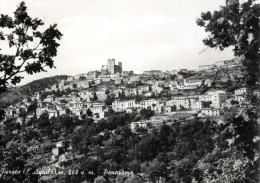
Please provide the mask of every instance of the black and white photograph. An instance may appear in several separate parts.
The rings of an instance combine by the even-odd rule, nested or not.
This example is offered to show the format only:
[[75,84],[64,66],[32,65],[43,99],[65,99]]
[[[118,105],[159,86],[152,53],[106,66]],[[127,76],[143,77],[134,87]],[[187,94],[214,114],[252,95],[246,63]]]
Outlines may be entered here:
[[260,85],[260,0],[0,0],[0,183],[259,183],[259,170]]

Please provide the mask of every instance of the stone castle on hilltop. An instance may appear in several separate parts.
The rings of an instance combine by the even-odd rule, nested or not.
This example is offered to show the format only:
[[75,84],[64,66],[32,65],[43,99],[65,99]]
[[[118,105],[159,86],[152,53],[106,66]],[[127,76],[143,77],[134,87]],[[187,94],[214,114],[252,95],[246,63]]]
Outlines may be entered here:
[[113,57],[112,59],[108,59],[107,64],[108,65],[102,65],[101,72],[101,74],[111,74],[122,73],[122,62],[118,62],[118,65],[115,64],[115,60]]

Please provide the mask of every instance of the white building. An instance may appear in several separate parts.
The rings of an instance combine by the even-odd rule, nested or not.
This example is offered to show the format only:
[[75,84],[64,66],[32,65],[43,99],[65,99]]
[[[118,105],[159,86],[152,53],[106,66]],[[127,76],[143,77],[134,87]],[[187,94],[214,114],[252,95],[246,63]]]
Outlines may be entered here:
[[95,85],[97,85],[101,83],[101,79],[95,79],[94,82]]
[[63,146],[63,141],[58,141],[56,144],[57,149],[58,148]]
[[201,86],[202,84],[202,80],[198,80],[194,79],[188,80],[184,79],[183,84],[178,84],[176,85],[179,90],[192,90],[197,88]]
[[120,78],[116,79],[115,78],[114,83],[115,85],[119,85],[123,83],[122,79]]
[[189,80],[184,79],[184,86],[197,86],[198,87],[202,85],[202,80],[193,79]]
[[173,100],[166,101],[166,106],[173,106],[177,104],[177,101],[175,99],[171,99]]
[[69,115],[69,110],[65,108],[60,108],[62,109],[58,109],[58,112],[59,116],[65,115]]
[[96,103],[94,104],[89,108],[93,114],[94,116],[94,118],[98,119],[105,118],[105,110],[106,108],[104,103]]
[[53,117],[58,117],[59,113],[58,114],[58,110],[53,109],[49,109],[48,112],[49,119],[51,119]]
[[148,108],[152,110],[156,110],[156,107],[159,106],[159,102],[154,99],[149,99],[151,100],[144,100],[140,101],[140,108],[143,109],[148,109]]
[[89,101],[94,98],[95,92],[93,91],[82,91],[78,93],[81,98],[86,100]]
[[55,101],[55,97],[52,95],[48,95],[44,100],[44,102],[54,102]]
[[200,101],[211,102],[211,96],[209,95],[202,95],[198,96]]
[[156,93],[156,94],[160,94],[163,90],[163,88],[159,86],[156,84],[152,86],[152,91]]
[[212,85],[212,81],[210,79],[206,79],[204,83],[206,86],[211,87]]
[[239,102],[242,102],[246,100],[246,96],[248,95],[249,91],[247,88],[239,88],[241,89],[236,89],[235,92],[235,100]]
[[219,108],[224,107],[224,106],[226,99],[226,95],[225,93],[217,92],[215,94],[214,92],[211,96],[211,103],[212,101],[211,107],[215,108]]
[[137,94],[137,89],[135,88],[128,88],[124,89],[124,92],[125,96],[136,96]]
[[144,85],[146,86],[139,86],[137,90],[138,95],[141,95],[150,91],[150,89],[149,85]]
[[244,95],[248,94],[248,89],[246,88],[239,88],[241,89],[236,89],[235,91],[235,95]]
[[186,97],[179,97],[173,98],[176,100],[176,104],[177,110],[181,109],[182,108],[187,109],[191,109],[192,107],[198,99],[196,96],[188,96]]
[[197,88],[197,86],[193,85],[187,86],[180,84],[181,85],[177,84],[176,87],[177,85],[177,89],[182,90],[192,90]]
[[90,83],[86,81],[80,81],[78,84],[79,88],[86,89],[90,87]]
[[201,101],[197,101],[195,102],[191,105],[191,109],[194,110],[201,110],[203,107],[203,102]]
[[107,97],[107,91],[105,90],[99,90],[101,91],[96,91],[96,95],[98,99],[98,100],[102,101],[105,101]]
[[113,92],[115,96],[115,98],[118,98],[122,95],[123,91],[122,89],[117,89],[113,91]]
[[198,114],[199,117],[214,116],[219,116],[220,114],[220,113],[219,109],[205,108],[203,108],[201,112],[201,113]]
[[72,113],[78,116],[80,116],[82,113],[83,106],[83,102],[80,102],[72,101],[67,105],[69,105],[69,109],[70,109]]
[[132,122],[131,125],[131,130],[134,131],[139,128],[147,128],[147,122],[143,121],[145,122],[139,121],[141,122]]
[[202,95],[198,96],[200,101],[209,102],[211,102],[211,107],[215,108],[219,108],[224,107],[224,106],[226,99],[226,92],[221,90],[217,91],[209,92],[205,95]]
[[112,105],[112,109],[115,111],[124,111],[129,108],[134,108],[136,107],[136,103],[135,100],[129,100],[121,101],[117,100],[113,102]]

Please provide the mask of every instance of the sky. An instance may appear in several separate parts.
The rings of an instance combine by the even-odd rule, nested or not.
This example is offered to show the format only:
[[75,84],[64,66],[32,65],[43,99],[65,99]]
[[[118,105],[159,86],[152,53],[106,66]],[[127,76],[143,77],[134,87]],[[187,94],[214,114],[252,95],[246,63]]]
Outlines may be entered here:
[[[28,14],[32,17],[42,19],[45,23],[44,28],[48,28],[50,24],[58,23],[58,29],[62,32],[63,36],[58,49],[58,55],[54,58],[56,69],[48,69],[48,72],[36,74],[32,76],[26,75],[21,84],[24,84],[36,79],[57,75],[74,75],[86,72],[92,70],[99,70],[101,66],[106,64],[108,58],[115,58],[116,62],[123,62],[123,70],[132,70],[136,73],[141,73],[146,70],[170,70],[186,68],[189,69],[197,69],[199,65],[211,64],[217,61],[234,58],[233,53],[231,49],[221,51],[209,48],[203,45],[202,41],[207,35],[202,27],[196,26],[196,19],[200,17],[201,12],[218,10],[221,5],[224,5],[225,0],[108,0],[24,0],[28,9]],[[0,0],[0,13],[5,14],[12,15],[20,1],[18,0]]]

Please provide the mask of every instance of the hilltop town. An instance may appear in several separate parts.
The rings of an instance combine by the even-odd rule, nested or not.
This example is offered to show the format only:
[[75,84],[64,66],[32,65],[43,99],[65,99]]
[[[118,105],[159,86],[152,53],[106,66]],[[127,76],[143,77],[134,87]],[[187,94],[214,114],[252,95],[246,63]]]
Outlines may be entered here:
[[[183,124],[195,120],[204,122],[210,120],[219,124],[224,123],[227,116],[245,111],[251,102],[250,95],[259,99],[260,94],[259,89],[251,90],[240,84],[243,79],[243,69],[240,58],[235,58],[231,60],[219,61],[214,64],[199,66],[197,70],[190,70],[184,69],[168,71],[155,70],[145,71],[141,74],[136,74],[132,71],[125,71],[122,62],[116,63],[115,59],[108,59],[107,64],[102,66],[100,70],[91,71],[87,73],[69,77],[50,87],[36,93],[6,108],[5,118],[1,123],[9,127],[10,136],[17,135],[16,139],[6,140],[7,147],[13,144],[20,144],[26,148],[28,152],[33,154],[26,161],[26,165],[37,164],[37,167],[50,167],[65,170],[75,161],[87,156],[92,161],[100,159],[98,152],[108,144],[114,144],[108,140],[116,134],[119,127],[124,127],[123,131],[141,137],[146,134],[153,133],[154,129],[160,129],[165,125]],[[88,144],[84,139],[83,135],[86,131],[84,125],[88,125],[89,130],[92,123],[95,127],[95,132],[88,132]],[[58,175],[47,175],[46,179],[54,178]],[[95,174],[94,170],[89,168],[89,175]],[[227,142],[232,144],[232,138]],[[97,177],[93,175],[92,182]],[[139,169],[133,171],[138,173]],[[116,154],[114,158],[120,155]]]
[[[46,112],[49,118],[65,115],[84,117],[90,117],[96,121],[106,118],[106,114],[110,110],[117,112],[124,112],[131,113],[134,111],[139,112],[143,109],[150,110],[163,120],[167,119],[172,115],[178,113],[189,114],[200,117],[217,116],[221,116],[224,108],[229,108],[236,104],[242,106],[247,103],[246,98],[249,92],[253,92],[255,96],[259,96],[259,90],[250,91],[246,88],[237,86],[229,83],[238,83],[243,77],[242,67],[239,58],[231,60],[219,61],[211,65],[205,65],[199,66],[198,70],[191,70],[183,69],[164,72],[160,70],[143,71],[143,74],[136,74],[132,71],[123,71],[122,66],[122,61],[115,65],[115,59],[108,59],[107,64],[102,66],[101,70],[91,71],[85,74],[80,74],[75,76],[71,76],[48,88],[43,91],[37,92],[30,98],[25,98],[22,102],[9,106],[6,110],[6,119],[11,118],[17,119],[17,122],[27,121],[34,116],[38,118]],[[33,105],[37,105],[35,111],[28,112],[28,108]],[[23,117],[19,117],[24,111],[27,115]],[[64,95],[59,94],[64,92]]]

